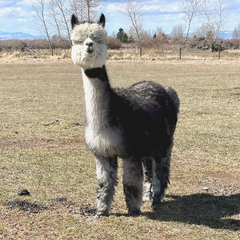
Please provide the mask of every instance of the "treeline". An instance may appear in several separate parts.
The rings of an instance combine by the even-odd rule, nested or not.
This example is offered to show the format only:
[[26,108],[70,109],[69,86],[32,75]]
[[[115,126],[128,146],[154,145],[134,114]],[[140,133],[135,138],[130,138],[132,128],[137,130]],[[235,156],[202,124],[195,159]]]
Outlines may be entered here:
[[[41,49],[49,49],[49,43],[47,39],[35,39],[31,40],[27,39],[26,40],[14,39],[10,39],[6,40],[0,40],[0,51],[5,51],[12,52],[17,51],[28,52]],[[72,47],[71,46],[70,42],[66,39],[60,39],[56,37],[54,37],[51,39],[51,43],[52,49],[69,49]]]
[[[203,37],[201,34],[195,35],[192,37],[187,37],[182,34],[171,34],[169,35],[164,33],[160,27],[154,34],[148,31],[142,31],[141,46],[143,48],[159,48],[157,49],[165,48],[169,48],[169,46],[174,46],[184,48],[189,48],[193,49],[195,48],[204,50],[208,50],[213,52],[221,50],[230,49],[240,49],[240,37],[234,37],[231,39],[226,39],[218,38],[213,40],[213,33],[209,30]],[[134,43],[134,39],[127,34],[121,27],[116,35],[115,35],[117,40],[121,41],[125,46],[130,43]]]
[[[218,39],[213,45],[207,37],[199,37],[195,36],[187,39],[185,38],[174,37],[163,33],[164,34],[158,35],[154,35],[153,37],[145,36],[142,40],[142,47],[148,49],[157,49],[160,51],[165,51],[168,49],[175,49],[181,47],[181,48],[198,49],[206,50],[214,52],[219,50],[219,46],[221,50],[234,49],[240,49],[240,39]],[[33,51],[37,49],[49,49],[49,43],[47,39],[38,39],[28,40],[11,39],[7,40],[0,40],[0,51],[6,51],[10,52],[17,51],[27,52]],[[126,41],[126,34],[125,37],[122,41],[118,38],[108,37],[107,46],[108,44],[108,49],[133,48],[138,47],[137,43],[134,42],[134,40]],[[71,47],[69,40],[53,36],[51,39],[51,43],[52,49],[70,49]]]

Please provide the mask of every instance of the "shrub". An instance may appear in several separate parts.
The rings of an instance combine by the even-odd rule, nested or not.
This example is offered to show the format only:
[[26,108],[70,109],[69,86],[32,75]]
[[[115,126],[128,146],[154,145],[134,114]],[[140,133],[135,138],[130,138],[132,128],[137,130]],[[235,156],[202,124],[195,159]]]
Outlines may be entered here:
[[109,37],[108,37],[107,41],[107,45],[109,49],[119,49],[120,48],[122,43],[121,42],[120,40],[115,38]]

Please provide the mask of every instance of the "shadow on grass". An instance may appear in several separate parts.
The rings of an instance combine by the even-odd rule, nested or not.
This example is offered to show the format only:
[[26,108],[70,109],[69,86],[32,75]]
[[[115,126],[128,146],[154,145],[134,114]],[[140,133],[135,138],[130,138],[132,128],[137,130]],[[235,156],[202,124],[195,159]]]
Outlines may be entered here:
[[159,221],[171,221],[182,222],[191,224],[204,225],[216,229],[227,229],[236,231],[240,229],[240,220],[229,219],[234,215],[240,214],[240,194],[233,195],[229,196],[215,196],[208,194],[194,194],[192,195],[178,196],[172,195],[168,195],[166,199],[170,198],[172,200],[163,201],[159,209],[155,211],[151,212],[143,212],[142,215],[148,217],[146,218],[153,219]]
[[[216,229],[227,229],[235,231],[240,231],[240,220],[232,219],[229,217],[240,214],[240,193],[230,196],[215,196],[208,194],[196,194],[181,196],[171,195],[167,195],[165,200],[157,210],[150,212],[142,212],[142,215],[149,219],[160,221],[171,221],[208,226],[208,227]],[[33,213],[38,213],[48,209],[46,206],[40,205],[26,201],[15,200],[2,205],[9,207],[10,209],[19,208],[19,210],[29,211]],[[80,208],[69,205],[69,212],[87,217],[94,217],[96,213],[96,209],[90,205],[82,205]],[[114,216],[118,217],[123,216],[127,217],[129,214],[115,213]],[[61,198],[54,200],[58,202],[66,202],[67,198]]]

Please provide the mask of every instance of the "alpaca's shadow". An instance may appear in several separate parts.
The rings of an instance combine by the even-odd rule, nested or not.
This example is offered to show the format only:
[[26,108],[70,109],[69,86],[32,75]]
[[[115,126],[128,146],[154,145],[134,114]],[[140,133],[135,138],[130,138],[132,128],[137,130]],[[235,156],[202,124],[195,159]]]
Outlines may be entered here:
[[155,211],[151,212],[143,212],[142,215],[150,219],[154,219],[158,221],[174,221],[202,225],[217,229],[227,229],[236,231],[240,229],[240,220],[236,220],[230,217],[234,215],[240,214],[240,194],[233,195],[229,196],[213,196],[209,194],[192,194],[194,195],[178,196],[172,195],[168,195],[161,205],[159,209]]

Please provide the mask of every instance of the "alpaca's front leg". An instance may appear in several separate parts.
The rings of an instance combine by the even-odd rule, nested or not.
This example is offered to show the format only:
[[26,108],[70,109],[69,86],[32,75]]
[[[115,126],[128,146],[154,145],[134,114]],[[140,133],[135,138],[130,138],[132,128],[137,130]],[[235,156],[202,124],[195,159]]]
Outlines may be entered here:
[[137,160],[134,158],[131,158],[127,159],[123,159],[123,181],[125,198],[128,210],[129,215],[138,215],[141,213],[140,208],[143,202],[142,201],[142,190],[143,174],[141,160]]
[[111,205],[113,198],[114,192],[114,188],[117,184],[117,157],[109,158],[102,157],[96,156],[96,161],[97,177],[99,188],[97,196],[97,216],[104,216],[108,215]]

